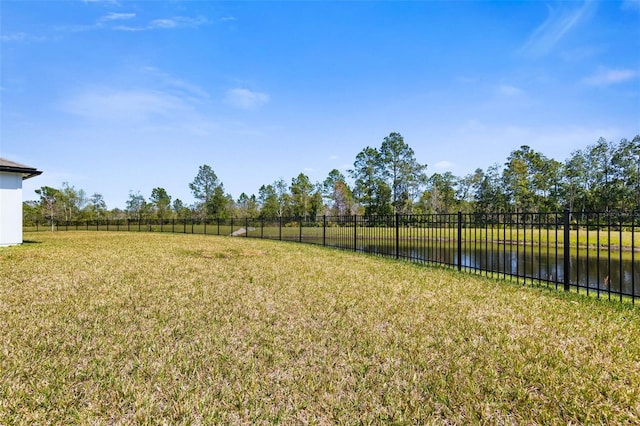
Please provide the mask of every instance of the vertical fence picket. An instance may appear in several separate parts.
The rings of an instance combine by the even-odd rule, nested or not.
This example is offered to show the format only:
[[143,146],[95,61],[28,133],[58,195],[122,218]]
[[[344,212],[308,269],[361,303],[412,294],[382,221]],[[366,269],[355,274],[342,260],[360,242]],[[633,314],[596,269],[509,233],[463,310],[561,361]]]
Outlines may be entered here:
[[462,271],[462,212],[458,210],[457,217],[457,267],[458,271]]
[[395,258],[399,260],[400,254],[400,234],[399,236],[400,230],[399,215],[397,212],[394,217],[395,221]]
[[[635,284],[635,269],[636,265],[635,254],[636,247],[635,246],[635,230],[636,216],[632,213],[631,222],[631,261],[632,259],[631,266],[631,295],[632,304],[635,304],[636,297]],[[640,209],[638,212],[638,218],[640,218]]]
[[607,211],[607,235],[608,239],[607,262],[607,275],[605,279],[605,284],[607,287],[607,292],[608,300],[611,300],[611,280],[612,282],[611,275],[611,215]]
[[622,254],[623,230],[624,224],[622,214],[619,218],[620,225],[619,228],[619,251],[618,249],[619,257],[619,289],[618,287],[619,293],[619,301],[622,302],[623,298],[624,289],[623,288],[623,263]]
[[580,228],[581,224],[579,219],[577,218],[575,219],[576,229],[576,248],[575,255],[576,263],[575,261],[576,271],[576,292],[579,293],[580,291],[580,283],[579,279],[580,275],[580,250],[579,252],[580,246]]
[[587,220],[585,225],[586,231],[586,240],[585,244],[587,249],[586,252],[586,262],[587,266],[586,271],[586,278],[585,280],[586,284],[586,292],[588,297],[590,293],[590,285],[589,275],[590,245],[590,238],[589,240],[590,234],[590,226],[589,219],[587,216]]
[[570,265],[570,243],[570,231],[569,227],[570,221],[570,213],[568,208],[564,212],[564,239],[563,243],[564,255],[563,261],[564,265],[563,273],[564,287],[564,291],[568,292],[570,288],[570,279],[569,275]]
[[353,215],[353,251],[357,251],[357,215]]
[[632,304],[635,304],[636,297],[635,282],[635,273],[636,263],[635,254],[636,250],[635,243],[635,231],[636,219],[640,219],[640,209],[637,217],[632,214],[631,223],[631,236],[632,234],[631,256],[632,261],[631,264],[631,284]]
[[326,246],[326,215],[323,215],[323,230],[322,245],[325,246]]

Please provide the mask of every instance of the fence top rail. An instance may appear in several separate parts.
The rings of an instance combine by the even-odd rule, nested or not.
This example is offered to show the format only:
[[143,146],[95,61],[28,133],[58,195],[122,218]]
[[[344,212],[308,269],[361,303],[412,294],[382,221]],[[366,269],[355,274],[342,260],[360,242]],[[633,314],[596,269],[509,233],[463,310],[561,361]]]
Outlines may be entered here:
[[[599,222],[606,224],[613,222],[640,223],[640,211],[627,212],[613,211],[574,211],[566,210],[551,212],[533,212],[529,211],[513,212],[459,212],[407,214],[367,215],[329,215],[303,216],[251,217],[205,217],[171,218],[152,218],[148,217],[136,218],[111,218],[77,219],[73,220],[53,219],[54,223],[63,225],[120,223],[187,223],[226,223],[243,221],[282,222],[320,223],[324,221],[335,222],[347,222],[372,223],[386,222],[398,220],[404,222],[430,221],[435,222],[457,220],[459,216],[466,222],[483,220],[488,221],[509,223],[517,220],[522,222],[533,221],[541,222],[541,218],[561,218],[568,213],[571,223],[588,223]],[[33,219],[24,218],[23,223],[28,224],[51,224],[51,218]]]

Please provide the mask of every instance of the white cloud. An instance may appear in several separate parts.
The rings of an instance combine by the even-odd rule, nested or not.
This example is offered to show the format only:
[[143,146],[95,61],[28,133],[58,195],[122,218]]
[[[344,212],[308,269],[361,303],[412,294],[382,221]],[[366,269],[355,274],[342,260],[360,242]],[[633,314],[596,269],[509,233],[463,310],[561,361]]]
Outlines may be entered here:
[[192,18],[188,17],[174,17],[169,19],[156,19],[150,22],[147,28],[150,29],[169,29],[186,27],[191,28],[195,28],[207,23],[209,21],[203,17]]
[[580,7],[568,11],[564,10],[555,10],[549,7],[548,17],[529,37],[520,50],[521,53],[535,57],[547,55],[562,39],[565,35],[590,18],[597,7],[597,2],[591,0],[587,0]]
[[0,42],[27,42],[34,41],[38,42],[46,39],[43,37],[31,35],[23,32],[15,32],[17,33],[3,34],[0,38]]
[[127,20],[132,19],[136,17],[136,13],[114,13],[112,12],[100,18],[99,21],[103,22],[114,21],[123,20]]
[[18,32],[18,33],[7,34],[3,34],[0,38],[1,41],[6,42],[12,42],[17,41],[17,42],[26,40],[28,36],[26,33],[22,32]]
[[240,88],[234,88],[236,89],[231,89],[226,92],[226,101],[237,108],[248,110],[255,109],[269,102],[270,98],[267,94]]
[[95,90],[86,90],[63,102],[61,106],[64,111],[87,118],[103,120],[128,121],[143,121],[157,116],[164,117],[171,117],[177,112],[189,110],[191,108],[184,101],[173,95],[157,91],[145,90],[129,90],[99,89]]
[[146,75],[151,77],[166,89],[173,93],[178,94],[191,100],[201,100],[211,98],[205,90],[200,87],[162,71],[154,67],[143,67],[142,72]]
[[637,71],[629,69],[614,69],[600,68],[597,72],[587,77],[582,80],[583,83],[592,86],[607,86],[626,82],[635,79],[638,75]]
[[135,32],[139,32],[148,30],[148,28],[146,27],[138,26],[138,27],[123,25],[118,25],[111,28],[113,30],[118,31]]
[[132,26],[124,25],[119,25],[112,28],[113,30],[134,32],[154,30],[166,30],[182,28],[196,28],[206,24],[209,22],[207,18],[203,17],[197,17],[195,18],[178,16],[178,17],[154,19],[145,25]]
[[134,20],[138,16],[134,13],[116,13],[112,12],[101,17],[92,24],[86,25],[81,25],[63,26],[57,27],[57,30],[67,32],[80,32],[109,29],[119,31],[137,32],[155,30],[162,30],[184,28],[196,28],[209,22],[206,17],[190,17],[178,16],[170,18],[160,18],[152,20],[147,23],[136,23],[129,25],[122,24],[123,21],[129,21]]
[[523,90],[517,87],[510,85],[503,84],[498,87],[498,89],[499,93],[504,96],[511,97],[522,95],[524,92]]
[[152,21],[149,25],[149,28],[155,28],[166,29],[175,28],[177,25],[176,21],[172,19],[157,19]]

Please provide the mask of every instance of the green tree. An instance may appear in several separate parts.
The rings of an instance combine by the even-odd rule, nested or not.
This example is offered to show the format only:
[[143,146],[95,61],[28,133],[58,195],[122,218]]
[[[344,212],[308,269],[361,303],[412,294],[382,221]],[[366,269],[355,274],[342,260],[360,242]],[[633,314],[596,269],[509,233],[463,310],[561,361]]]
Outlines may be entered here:
[[412,204],[426,183],[427,178],[425,171],[427,166],[417,162],[413,149],[405,142],[401,134],[392,131],[389,136],[385,137],[379,150],[381,163],[382,174],[391,190],[392,205],[394,213],[410,213]]
[[279,216],[279,207],[278,196],[274,186],[270,184],[271,185],[262,185],[259,190],[258,197],[258,201],[260,209],[260,217],[265,219],[270,218],[274,218]]
[[503,173],[503,183],[511,202],[518,211],[536,211],[558,209],[558,198],[560,178],[560,163],[547,157],[523,144],[520,149],[512,152],[508,158]]
[[293,215],[291,205],[291,195],[288,191],[288,186],[285,180],[281,178],[273,183],[273,187],[275,190],[277,197],[278,206],[277,215],[279,217],[288,217]]
[[114,208],[108,212],[111,218],[117,220],[122,220],[127,219],[128,215],[126,211],[119,208]]
[[614,153],[614,145],[601,137],[596,144],[588,146],[586,150],[587,168],[588,172],[587,179],[588,184],[587,199],[588,209],[596,211],[609,211],[615,208],[616,192],[614,186],[614,173],[615,173],[613,161]]
[[632,140],[622,139],[614,148],[612,159],[613,173],[613,179],[612,190],[616,199],[614,203],[615,208],[622,211],[632,211],[635,209],[640,209],[640,134]]
[[185,219],[191,216],[191,210],[186,206],[184,204],[182,200],[178,198],[176,198],[173,203],[173,213],[176,218],[181,219]]
[[227,193],[223,193],[223,200],[222,209],[218,215],[219,217],[224,218],[228,218],[232,217],[236,212],[237,207],[235,201],[232,196],[232,195]]
[[256,196],[254,195],[249,196],[243,192],[240,195],[236,203],[237,215],[240,217],[244,217],[253,218],[257,217],[259,213],[258,202]]
[[40,210],[44,217],[48,218],[50,222],[52,231],[55,231],[55,221],[59,214],[60,209],[59,207],[58,200],[62,198],[59,190],[48,186],[44,186],[34,191],[40,196]]
[[[636,166],[632,174],[629,175],[634,176],[629,179],[629,185],[631,189],[636,195],[635,200],[633,207],[629,206],[630,210],[634,210],[640,214],[640,135],[636,135],[632,140],[630,144],[629,154],[633,161],[636,161]],[[631,196],[630,199],[634,199]]]
[[455,211],[457,207],[456,190],[455,192],[456,178],[450,171],[444,174],[435,173],[427,180],[427,190],[422,193],[421,202],[424,212],[433,214],[444,213],[450,213]]
[[293,216],[307,219],[311,212],[313,193],[314,195],[314,186],[309,179],[304,173],[300,173],[297,177],[293,178],[290,188],[291,196],[291,205]]
[[85,209],[88,212],[90,219],[98,219],[102,216],[104,216],[107,210],[107,206],[101,193],[94,193],[89,199],[88,203]]
[[319,216],[324,213],[325,206],[323,200],[322,191],[322,187],[320,184],[316,184],[315,189],[312,195],[310,200],[309,217],[315,220]]
[[589,173],[586,156],[582,150],[575,150],[571,155],[563,164],[561,190],[562,198],[566,207],[573,211],[579,211],[584,212],[587,206],[588,177]]
[[135,193],[132,191],[130,191],[128,200],[126,202],[126,209],[130,218],[137,219],[135,220],[141,221],[143,217],[147,213],[149,206],[144,197],[139,191]]
[[220,181],[211,167],[205,164],[199,167],[198,173],[189,186],[195,198],[199,200],[206,216],[211,217],[219,216],[225,213],[228,199],[224,191],[223,185]]
[[391,189],[385,180],[382,156],[378,150],[370,147],[366,147],[357,155],[354,164],[354,168],[348,171],[355,182],[353,193],[356,199],[364,208],[365,215],[380,215],[392,213],[391,198]]
[[457,180],[458,183],[456,193],[456,197],[460,204],[460,210],[469,213],[474,211],[475,192],[479,186],[484,176],[484,173],[482,169],[478,168],[471,174],[469,174],[462,178]]
[[503,172],[503,181],[511,202],[514,206],[516,211],[531,210],[532,206],[534,202],[533,197],[533,189],[529,178],[530,174],[528,162],[528,157],[532,151],[529,146],[522,146],[519,150],[513,151],[507,159],[506,167]]
[[505,211],[509,208],[509,198],[504,188],[499,165],[495,164],[488,168],[486,172],[476,169],[476,173],[480,172],[478,177],[476,186],[474,189],[475,209],[476,213],[487,213]]
[[171,210],[171,196],[169,196],[165,189],[160,187],[156,187],[151,191],[150,201],[155,211],[156,216],[161,220],[165,219]]
[[80,211],[83,209],[86,203],[86,196],[84,190],[75,188],[74,186],[70,186],[68,182],[63,182],[62,188],[58,190],[57,203],[60,210],[62,220],[67,221],[75,220],[79,218]]
[[35,201],[30,201],[23,202],[23,224],[28,225],[35,224],[39,219],[41,215],[41,207],[39,203]]
[[352,191],[347,183],[344,175],[336,169],[333,169],[323,183],[322,188],[322,194],[327,205],[327,213],[333,216],[350,215],[355,213],[355,204]]
[[558,211],[562,209],[561,202],[561,185],[563,169],[563,164],[553,159],[550,159],[541,154],[534,170],[533,180],[536,196],[537,210],[547,212]]

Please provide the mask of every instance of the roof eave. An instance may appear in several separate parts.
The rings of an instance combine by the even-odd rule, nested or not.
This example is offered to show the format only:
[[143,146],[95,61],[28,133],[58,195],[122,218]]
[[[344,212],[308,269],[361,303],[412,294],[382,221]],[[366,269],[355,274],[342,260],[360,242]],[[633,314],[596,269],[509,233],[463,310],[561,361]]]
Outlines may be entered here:
[[0,167],[0,171],[5,172],[21,174],[22,176],[22,181],[42,174],[42,172],[32,168],[26,168],[6,166]]
[[42,174],[42,171],[34,170],[34,171],[27,173],[23,173],[22,180],[25,180]]

